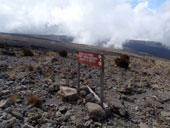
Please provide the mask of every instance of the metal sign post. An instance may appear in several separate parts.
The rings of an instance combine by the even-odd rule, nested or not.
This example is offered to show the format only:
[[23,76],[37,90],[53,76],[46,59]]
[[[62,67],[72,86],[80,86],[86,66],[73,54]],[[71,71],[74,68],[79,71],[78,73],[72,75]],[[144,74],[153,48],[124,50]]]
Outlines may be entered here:
[[78,80],[77,87],[78,93],[79,95],[80,87],[80,63],[78,62],[77,72]]
[[102,58],[102,65],[101,70],[101,74],[100,78],[101,76],[100,87],[100,92],[101,90],[100,95],[101,101],[101,105],[103,108],[104,95],[104,86],[103,88],[104,82],[104,54],[101,54]]

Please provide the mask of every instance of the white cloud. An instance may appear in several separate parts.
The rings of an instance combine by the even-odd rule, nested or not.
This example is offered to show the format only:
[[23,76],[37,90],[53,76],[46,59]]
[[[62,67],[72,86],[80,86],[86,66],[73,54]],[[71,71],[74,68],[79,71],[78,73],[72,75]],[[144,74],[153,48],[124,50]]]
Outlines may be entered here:
[[148,6],[148,0],[140,0],[139,3],[135,8],[131,8],[131,4],[134,0],[74,0],[9,0],[0,0],[0,31],[5,32],[33,33],[36,34],[67,34],[75,37],[74,41],[80,43],[93,44],[97,44],[106,41],[108,42],[103,46],[108,46],[113,45],[117,47],[121,47],[122,41],[130,39],[137,39],[159,41],[163,42],[164,45],[170,46],[170,6],[170,0],[167,0],[165,4],[161,8],[157,10],[150,9]]

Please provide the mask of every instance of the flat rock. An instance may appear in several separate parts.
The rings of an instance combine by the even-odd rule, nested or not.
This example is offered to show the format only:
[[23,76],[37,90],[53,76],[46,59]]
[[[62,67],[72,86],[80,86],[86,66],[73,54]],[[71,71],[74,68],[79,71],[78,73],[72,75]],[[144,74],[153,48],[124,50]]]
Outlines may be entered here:
[[3,94],[1,95],[6,95],[10,93],[10,90],[4,90],[0,92]]
[[0,108],[5,108],[9,106],[9,104],[8,100],[1,100],[0,103]]
[[143,123],[141,123],[139,124],[140,128],[149,128],[147,124]]
[[106,114],[102,107],[100,105],[93,103],[87,103],[86,106],[89,114],[91,118],[93,118],[95,120],[101,120],[105,118],[106,116]]
[[12,128],[13,126],[16,122],[16,118],[14,117],[6,121],[2,121],[4,122],[0,123],[0,127],[3,128]]
[[78,96],[77,89],[72,88],[68,87],[66,87],[62,86],[61,88],[60,86],[59,94],[61,95],[62,99],[62,100],[67,101],[74,101],[78,99]]
[[161,114],[163,117],[170,117],[170,112],[168,112],[162,111]]
[[21,127],[24,128],[34,128],[34,127],[28,124],[25,124]]
[[161,117],[162,115],[164,119],[168,121],[170,121],[170,112],[168,112],[162,111],[161,113]]
[[12,113],[11,114],[17,118],[22,120],[23,118],[23,114],[20,113],[16,111],[12,111]]

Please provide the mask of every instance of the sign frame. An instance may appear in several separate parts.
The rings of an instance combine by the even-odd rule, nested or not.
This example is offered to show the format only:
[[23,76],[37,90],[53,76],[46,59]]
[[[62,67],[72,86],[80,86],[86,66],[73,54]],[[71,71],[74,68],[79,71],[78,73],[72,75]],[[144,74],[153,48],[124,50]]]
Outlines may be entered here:
[[[77,89],[79,94],[80,88],[80,65],[81,63],[90,65],[100,67],[101,70],[100,75],[100,101],[101,99],[100,104],[103,108],[104,96],[104,54],[102,53],[100,54],[97,53],[83,52],[78,51],[77,54],[77,63],[78,61],[77,67],[78,65],[77,70],[77,74],[78,78]],[[80,61],[79,57],[79,53],[84,53],[85,55],[90,54],[94,55],[96,57],[99,55],[101,56],[97,62],[102,62],[101,63],[101,65],[98,63],[98,66],[97,63],[94,62],[93,64],[91,63],[86,62],[88,61]]]

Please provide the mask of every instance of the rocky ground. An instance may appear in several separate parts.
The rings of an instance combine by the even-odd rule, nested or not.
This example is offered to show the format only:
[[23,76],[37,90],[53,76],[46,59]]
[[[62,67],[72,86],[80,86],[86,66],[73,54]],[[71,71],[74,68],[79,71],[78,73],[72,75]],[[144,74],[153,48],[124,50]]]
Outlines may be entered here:
[[0,128],[98,128],[169,128],[170,126],[170,62],[165,60],[145,58],[130,58],[130,64],[128,70],[117,67],[114,62],[115,56],[105,56],[105,79],[104,92],[105,102],[109,107],[102,109],[98,104],[98,102],[85,86],[88,85],[98,96],[100,93],[100,69],[98,68],[85,65],[81,65],[81,88],[80,95],[77,95],[77,90],[73,89],[73,95],[66,98],[61,87],[76,88],[77,84],[77,69],[76,54],[68,53],[68,57],[61,57],[54,51],[31,50],[34,55],[30,56],[23,56],[23,50],[18,48],[4,48],[0,48],[1,53],[0,58]]

